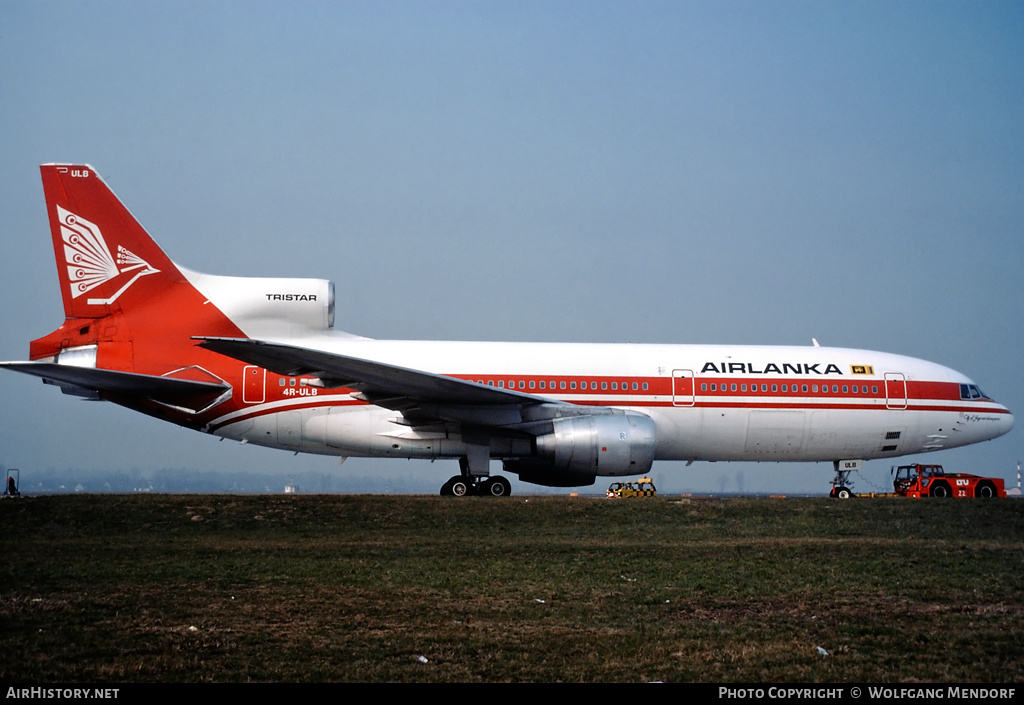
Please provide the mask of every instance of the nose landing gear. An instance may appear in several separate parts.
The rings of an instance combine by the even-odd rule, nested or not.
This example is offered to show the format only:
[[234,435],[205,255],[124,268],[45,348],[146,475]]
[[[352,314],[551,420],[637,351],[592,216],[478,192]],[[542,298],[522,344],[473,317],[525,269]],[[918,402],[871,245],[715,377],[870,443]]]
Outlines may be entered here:
[[832,482],[832,489],[829,495],[832,498],[847,499],[855,497],[852,487],[853,483],[851,477],[851,472],[862,469],[863,461],[857,460],[847,460],[845,461],[833,461],[834,470],[836,474]]

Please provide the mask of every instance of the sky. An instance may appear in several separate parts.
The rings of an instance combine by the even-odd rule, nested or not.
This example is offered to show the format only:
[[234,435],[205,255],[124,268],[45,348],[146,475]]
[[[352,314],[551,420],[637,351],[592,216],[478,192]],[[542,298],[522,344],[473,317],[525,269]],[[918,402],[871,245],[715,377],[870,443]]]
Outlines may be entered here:
[[[1019,415],[1024,408],[1020,271],[1024,256],[1024,5],[1018,2],[500,2],[76,2],[0,0],[0,323],[0,360],[27,360],[29,342],[60,326],[62,311],[38,168],[44,162],[91,163],[173,259],[190,269],[228,275],[329,278],[337,286],[337,328],[373,338],[809,345],[866,348],[923,358],[960,370]],[[0,371],[0,466],[31,469],[313,472],[380,478],[381,487],[412,474],[445,481],[457,463],[326,458],[244,446],[171,426],[105,403],[79,401],[24,375]],[[667,491],[824,492],[829,488],[831,464],[658,463],[652,476]],[[953,470],[1013,478],[1023,451],[1019,428],[987,444],[921,456]],[[891,461],[870,461],[856,489],[886,490]]]

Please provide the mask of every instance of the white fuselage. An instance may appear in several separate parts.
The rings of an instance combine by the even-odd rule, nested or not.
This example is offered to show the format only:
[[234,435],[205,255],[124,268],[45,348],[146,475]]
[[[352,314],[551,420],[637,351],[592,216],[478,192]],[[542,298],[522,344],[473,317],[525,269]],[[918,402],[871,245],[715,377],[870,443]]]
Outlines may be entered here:
[[[980,395],[970,379],[951,369],[918,359],[871,351],[820,347],[392,341],[314,335],[280,342],[450,376],[574,404],[634,410],[653,418],[657,431],[655,459],[694,461],[824,461],[883,458],[961,446],[1001,436],[1012,427],[1013,417],[1005,407]],[[305,380],[269,375],[244,391],[243,405],[211,422],[206,430],[225,437],[289,450],[346,456],[422,458],[461,457],[466,451],[456,424],[412,429],[399,413],[358,400],[346,390],[320,389]],[[529,440],[513,436],[491,438],[491,457],[530,454]]]

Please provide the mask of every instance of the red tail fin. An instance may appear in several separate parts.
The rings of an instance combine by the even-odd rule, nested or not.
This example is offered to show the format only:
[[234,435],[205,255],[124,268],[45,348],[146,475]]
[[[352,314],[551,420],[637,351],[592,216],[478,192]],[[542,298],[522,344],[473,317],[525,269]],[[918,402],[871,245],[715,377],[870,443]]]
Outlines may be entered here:
[[238,329],[194,287],[130,213],[91,166],[51,164],[40,166],[66,320],[58,330],[31,343],[30,356],[32,360],[53,359],[67,350],[84,349],[94,360],[97,367],[159,375],[196,357],[192,335],[209,331],[224,331],[223,335],[238,334]]
[[100,318],[111,314],[139,299],[152,297],[173,284],[185,281],[183,276],[114,194],[91,166],[49,164],[40,166],[65,312],[67,318]]

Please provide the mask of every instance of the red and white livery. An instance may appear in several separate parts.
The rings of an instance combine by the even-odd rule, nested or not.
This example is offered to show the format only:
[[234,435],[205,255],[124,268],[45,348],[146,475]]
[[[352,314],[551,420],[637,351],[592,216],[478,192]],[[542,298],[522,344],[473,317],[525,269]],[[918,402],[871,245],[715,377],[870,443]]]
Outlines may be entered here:
[[679,345],[558,344],[374,340],[334,330],[335,302],[332,282],[314,279],[240,278],[200,274],[172,262],[89,165],[47,164],[41,170],[66,319],[58,330],[30,343],[30,361],[0,364],[59,386],[67,393],[104,399],[173,423],[235,440],[289,450],[341,456],[460,459],[461,472],[443,485],[443,494],[508,494],[508,480],[489,474],[490,459],[497,458],[523,481],[552,486],[591,485],[597,476],[640,475],[649,471],[654,460],[713,461],[832,461],[838,469],[856,467],[865,459],[886,458],[978,443],[1008,433],[1014,417],[962,373],[923,360],[872,351],[818,347]]

